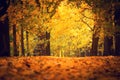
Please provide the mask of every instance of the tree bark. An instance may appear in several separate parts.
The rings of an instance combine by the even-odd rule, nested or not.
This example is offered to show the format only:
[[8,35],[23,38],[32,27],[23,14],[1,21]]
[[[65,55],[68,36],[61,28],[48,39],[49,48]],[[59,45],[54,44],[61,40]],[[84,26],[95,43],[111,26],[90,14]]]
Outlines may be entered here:
[[92,41],[92,46],[90,52],[90,56],[97,56],[98,50],[98,45],[99,37],[95,37],[96,34],[93,34]]
[[27,30],[26,32],[26,46],[28,54],[29,54],[29,34]]
[[113,54],[112,49],[113,41],[112,37],[106,36],[105,35],[104,42],[104,51],[103,55],[105,56],[112,55]]
[[24,49],[24,35],[23,30],[23,26],[21,26],[21,48],[22,56],[25,56]]
[[13,25],[13,42],[14,52],[14,56],[18,56],[17,46],[17,42],[15,41],[17,41],[16,36],[17,38],[16,33],[16,27],[17,26]]
[[46,32],[46,38],[47,42],[46,51],[46,55],[50,56],[50,32]]
[[5,24],[4,22],[5,26],[3,27],[6,27],[5,30],[6,28],[5,33],[5,39],[6,49],[6,53],[5,51],[6,56],[10,56],[10,43],[9,30],[9,24],[8,15],[5,20]]
[[117,32],[115,36],[115,56],[120,56],[120,32]]
[[3,56],[4,54],[4,50],[3,52],[4,47],[2,46],[4,46],[3,37],[4,36],[3,33],[3,27],[4,29],[3,24],[4,23],[0,22],[0,56]]
[[114,18],[116,30],[115,35],[115,54],[116,56],[120,56],[120,4],[116,5],[115,6],[115,10],[114,15],[115,17]]
[[0,56],[10,56],[10,46],[9,41],[10,43],[9,34],[9,23],[8,25],[9,21],[7,16],[4,21],[4,23],[0,22]]

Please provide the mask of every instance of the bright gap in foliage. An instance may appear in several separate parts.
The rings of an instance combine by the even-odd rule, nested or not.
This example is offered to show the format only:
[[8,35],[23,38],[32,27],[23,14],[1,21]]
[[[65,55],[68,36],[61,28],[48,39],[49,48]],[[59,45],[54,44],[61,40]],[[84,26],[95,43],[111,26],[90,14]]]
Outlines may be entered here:
[[[92,32],[90,28],[90,27],[93,28],[94,23],[95,22],[91,19],[88,18],[93,18],[93,15],[90,9],[89,8],[90,8],[87,4],[83,3],[80,8],[77,8],[74,4],[74,3],[67,4],[66,0],[65,2],[64,0],[60,5],[57,10],[57,12],[53,18],[52,17],[51,23],[52,27],[51,36],[50,43],[51,41],[51,52],[53,56],[65,57],[66,56],[81,56],[81,54],[84,54],[89,53],[90,48],[91,46]],[[85,10],[85,8],[88,8],[88,9]]]

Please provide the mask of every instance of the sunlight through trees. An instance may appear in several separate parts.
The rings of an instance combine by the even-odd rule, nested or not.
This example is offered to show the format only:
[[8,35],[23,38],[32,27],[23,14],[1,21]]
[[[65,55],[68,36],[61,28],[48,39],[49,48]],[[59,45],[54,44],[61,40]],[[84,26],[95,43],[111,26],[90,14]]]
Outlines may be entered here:
[[[5,54],[13,56],[24,56],[39,55],[50,56],[50,55],[63,57],[68,56],[89,56],[106,55],[104,56],[111,55],[120,55],[119,50],[120,52],[119,43],[120,35],[119,37],[120,31],[119,27],[120,25],[120,19],[119,15],[120,11],[120,2],[117,0],[109,0],[111,1],[105,0],[31,0],[7,0],[5,1],[0,1],[0,18],[1,34],[0,39],[1,37],[1,46],[0,44],[1,55]],[[10,49],[10,54],[9,51],[9,47]],[[10,43],[10,48],[9,46]]]
[[[92,32],[90,28],[93,28],[94,24],[94,21],[88,18],[94,18],[92,12],[90,8],[87,4],[83,3],[82,3],[80,8],[78,8],[73,4],[75,3],[72,3],[68,4],[67,1],[63,1],[58,8],[56,13],[54,17],[52,18],[51,23],[52,27],[51,32],[51,45],[52,55],[59,56],[80,56],[82,52],[84,54],[83,52],[87,51],[89,52],[88,48],[92,47],[91,46],[92,34]],[[86,6],[89,9],[85,10]],[[89,27],[87,26],[88,24],[89,26]]]

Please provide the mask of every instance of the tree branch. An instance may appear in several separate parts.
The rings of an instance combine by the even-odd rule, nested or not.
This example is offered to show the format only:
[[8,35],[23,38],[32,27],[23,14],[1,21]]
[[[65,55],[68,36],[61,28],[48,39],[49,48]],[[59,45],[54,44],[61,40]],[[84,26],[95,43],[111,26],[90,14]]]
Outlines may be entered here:
[[5,1],[7,0],[0,0],[0,7],[2,7],[2,9],[0,11],[0,17],[4,15],[5,13],[6,15],[6,12],[10,4],[10,0]]
[[94,29],[86,22],[82,19],[80,20],[87,25],[90,29],[92,31],[94,31]]
[[89,19],[94,20],[96,19],[88,17],[81,13],[82,16]]

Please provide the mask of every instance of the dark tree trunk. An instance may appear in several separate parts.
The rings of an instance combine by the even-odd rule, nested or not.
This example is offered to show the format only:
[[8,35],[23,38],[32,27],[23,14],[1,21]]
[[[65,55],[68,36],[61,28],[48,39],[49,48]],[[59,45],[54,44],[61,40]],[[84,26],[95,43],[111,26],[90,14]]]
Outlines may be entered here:
[[28,55],[29,53],[29,34],[27,30],[26,32],[26,44]]
[[16,27],[17,26],[13,25],[13,42],[14,52],[14,56],[18,56],[17,45],[16,40],[17,42],[16,36],[17,38],[16,33]]
[[[7,16],[4,21],[4,23],[0,22],[0,56],[10,56],[10,46],[9,41],[10,43],[9,34],[9,26],[8,22],[9,24],[8,16]],[[6,15],[7,8],[8,8],[10,4],[10,0],[0,0],[0,17],[4,15],[5,13]]]
[[115,36],[115,56],[120,56],[120,32],[117,32]]
[[10,44],[9,31],[9,22],[8,17],[6,17],[5,22],[5,26],[3,27],[6,27],[5,30],[6,28],[5,33],[5,39],[6,49],[5,54],[6,52],[6,56],[10,56]]
[[46,55],[50,56],[50,32],[46,32],[46,38],[47,42],[46,51]]
[[4,43],[3,38],[4,34],[3,36],[3,31],[4,27],[2,22],[0,22],[0,56],[3,56],[4,54],[4,50],[3,52],[4,48]]
[[21,26],[21,48],[22,56],[25,56],[24,49],[24,35],[23,30],[23,26]]
[[93,34],[92,41],[92,46],[90,52],[90,56],[97,56],[98,50],[98,45],[99,37],[95,37],[95,34]]
[[9,34],[9,23],[8,25],[9,21],[8,23],[8,17],[6,17],[6,20],[5,18],[4,23],[0,22],[0,56],[10,56],[10,46],[9,41],[10,43]]
[[104,38],[104,51],[103,55],[106,56],[114,54],[112,52],[112,50],[113,41],[112,37],[106,36]]
[[115,37],[115,54],[116,56],[120,56],[120,4],[119,4],[115,6],[115,19],[114,17],[116,30]]

